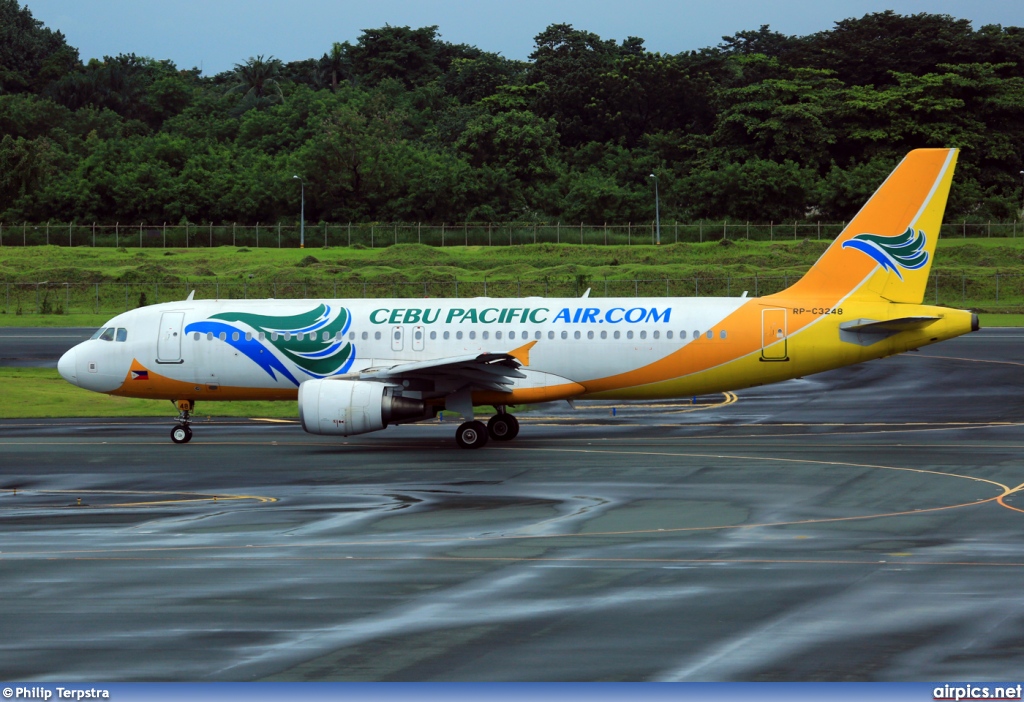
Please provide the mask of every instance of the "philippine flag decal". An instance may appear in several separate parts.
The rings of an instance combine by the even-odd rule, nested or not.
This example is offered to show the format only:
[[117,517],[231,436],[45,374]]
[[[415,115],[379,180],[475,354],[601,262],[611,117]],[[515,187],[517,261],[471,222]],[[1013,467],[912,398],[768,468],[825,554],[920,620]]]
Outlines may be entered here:
[[132,370],[131,373],[132,380],[149,380],[148,374],[148,370]]

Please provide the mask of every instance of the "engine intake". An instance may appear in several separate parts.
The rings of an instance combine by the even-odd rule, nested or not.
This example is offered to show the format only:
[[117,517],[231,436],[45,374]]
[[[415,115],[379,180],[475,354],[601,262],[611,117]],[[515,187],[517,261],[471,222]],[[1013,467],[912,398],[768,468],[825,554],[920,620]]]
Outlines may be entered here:
[[301,425],[306,432],[316,434],[349,436],[381,430],[390,424],[426,418],[427,410],[424,401],[398,395],[400,388],[373,381],[320,379],[306,381],[300,385],[298,393],[298,406]]

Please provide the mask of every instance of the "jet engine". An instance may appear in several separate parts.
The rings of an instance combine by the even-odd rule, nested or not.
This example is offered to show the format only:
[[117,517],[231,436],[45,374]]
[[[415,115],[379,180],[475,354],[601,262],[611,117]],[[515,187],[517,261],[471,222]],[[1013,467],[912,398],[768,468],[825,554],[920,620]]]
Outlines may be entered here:
[[301,424],[306,433],[349,436],[381,430],[390,424],[427,418],[428,412],[423,400],[404,397],[400,395],[401,388],[377,382],[353,380],[318,379],[304,382],[299,386],[298,405]]

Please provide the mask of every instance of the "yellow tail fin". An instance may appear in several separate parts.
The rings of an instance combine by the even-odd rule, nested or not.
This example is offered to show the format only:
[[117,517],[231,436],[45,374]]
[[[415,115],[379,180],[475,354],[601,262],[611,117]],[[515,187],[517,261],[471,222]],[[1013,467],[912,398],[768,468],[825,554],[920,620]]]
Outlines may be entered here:
[[920,304],[923,300],[958,153],[957,149],[917,149],[908,154],[803,278],[787,290],[787,294],[812,296],[820,295],[845,297],[853,293],[873,294],[894,302]]

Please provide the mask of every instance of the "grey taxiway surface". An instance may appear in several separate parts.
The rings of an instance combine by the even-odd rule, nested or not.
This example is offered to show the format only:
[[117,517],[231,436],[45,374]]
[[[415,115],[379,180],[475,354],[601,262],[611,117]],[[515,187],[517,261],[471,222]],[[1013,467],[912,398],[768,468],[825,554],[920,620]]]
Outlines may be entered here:
[[5,420],[0,429],[0,678],[46,680],[1016,680],[1024,669],[1024,496],[1016,490],[1024,484],[1024,331],[995,329],[896,357],[770,387],[682,402],[615,404],[550,405],[523,414],[520,438],[472,452],[455,448],[452,423],[402,427],[347,440],[308,436],[294,423],[246,420],[197,422],[191,445],[171,445],[167,420]]

